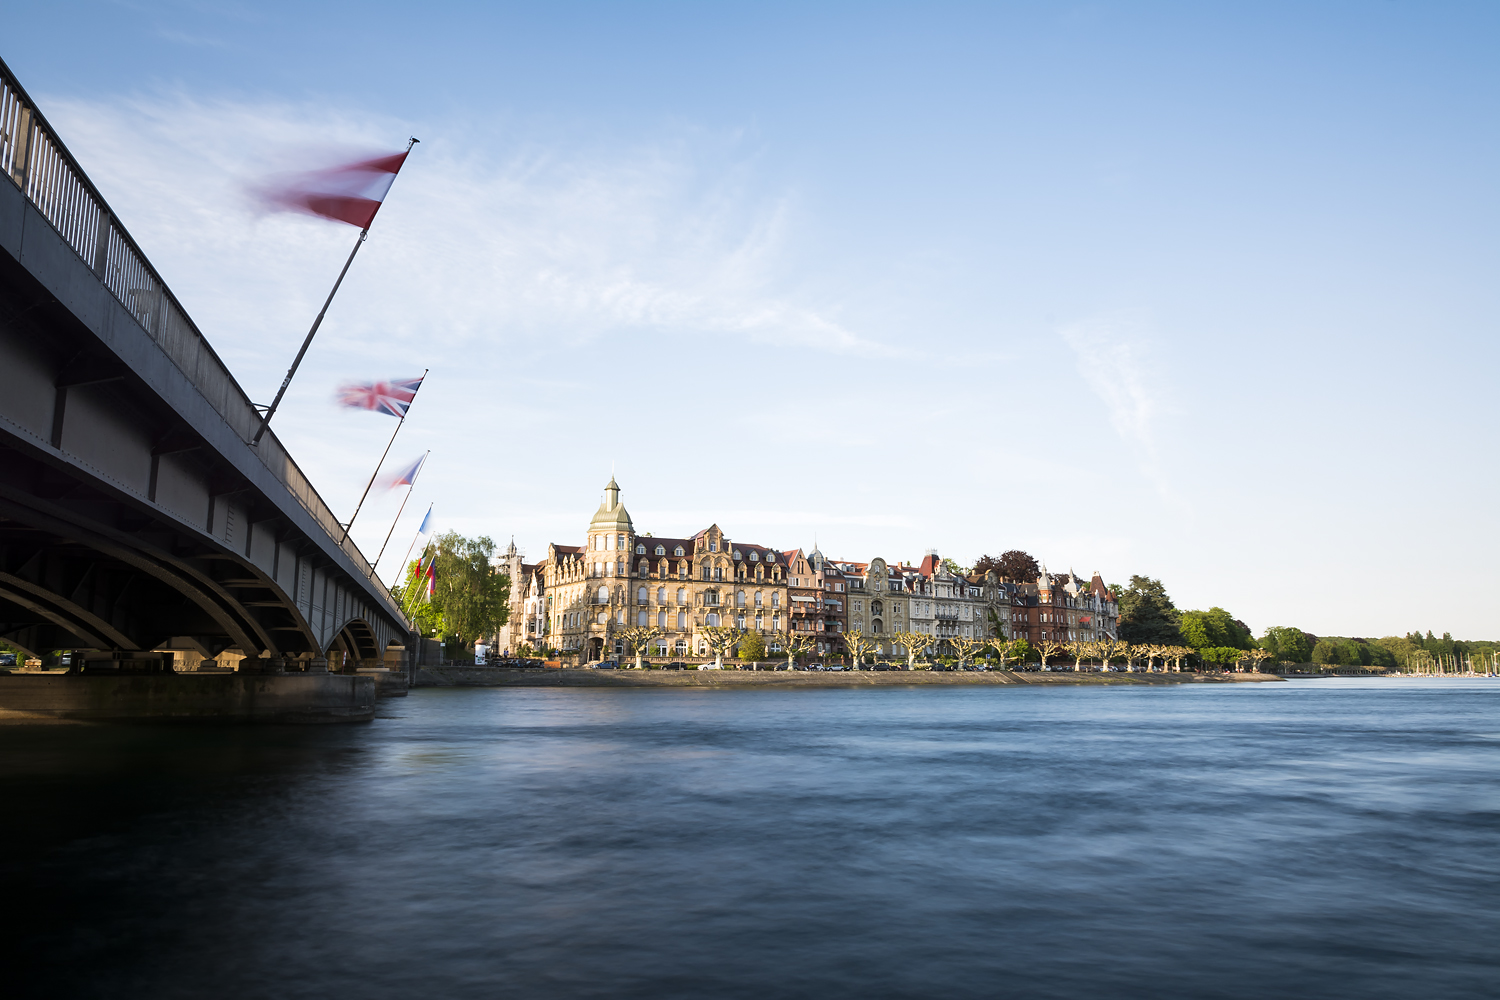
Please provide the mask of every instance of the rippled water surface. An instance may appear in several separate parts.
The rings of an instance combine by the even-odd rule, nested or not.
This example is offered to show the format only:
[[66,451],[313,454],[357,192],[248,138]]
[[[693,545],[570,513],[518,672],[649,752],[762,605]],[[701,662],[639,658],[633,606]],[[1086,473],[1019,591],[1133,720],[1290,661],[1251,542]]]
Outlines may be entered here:
[[1495,997],[1500,956],[1500,681],[1347,680],[1138,689],[424,690],[388,704],[373,725],[323,728],[0,728],[7,992],[75,997],[1095,997]]

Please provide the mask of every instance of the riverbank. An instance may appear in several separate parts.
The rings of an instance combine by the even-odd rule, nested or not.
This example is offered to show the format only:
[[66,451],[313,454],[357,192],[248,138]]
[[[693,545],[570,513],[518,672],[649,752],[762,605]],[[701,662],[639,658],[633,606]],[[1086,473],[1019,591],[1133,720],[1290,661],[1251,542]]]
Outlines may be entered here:
[[620,669],[602,670],[582,668],[544,669],[469,667],[420,667],[414,687],[687,687],[693,688],[919,686],[1054,686],[1058,685],[1129,686],[1204,683],[1278,682],[1284,679],[1270,674],[1127,673],[981,671],[977,672],[920,671],[770,671],[702,670],[678,671]]

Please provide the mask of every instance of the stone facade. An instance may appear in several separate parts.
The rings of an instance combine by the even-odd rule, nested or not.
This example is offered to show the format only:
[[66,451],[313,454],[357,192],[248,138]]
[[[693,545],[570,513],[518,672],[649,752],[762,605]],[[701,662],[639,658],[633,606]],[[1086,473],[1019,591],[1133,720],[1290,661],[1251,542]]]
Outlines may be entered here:
[[814,637],[814,655],[845,656],[844,632],[858,630],[876,638],[883,655],[897,655],[893,634],[908,630],[933,637],[933,652],[948,638],[988,639],[1002,631],[1007,637],[1054,641],[1088,640],[1117,634],[1118,607],[1097,572],[1087,585],[1071,574],[1055,578],[1044,570],[1035,585],[999,582],[994,573],[968,578],[945,571],[936,551],[929,551],[920,565],[888,564],[882,557],[859,563],[827,558],[817,548],[782,550],[731,539],[716,523],[686,539],[639,534],[620,498],[620,487],[612,478],[579,546],[551,543],[543,560],[529,565],[512,544],[498,562],[512,580],[510,621],[495,642],[497,650],[514,654],[523,646],[558,649],[567,662],[586,663],[626,654],[621,630],[641,624],[664,632],[649,651],[657,657],[702,658],[712,655],[703,629],[721,625],[767,633],[789,631]]

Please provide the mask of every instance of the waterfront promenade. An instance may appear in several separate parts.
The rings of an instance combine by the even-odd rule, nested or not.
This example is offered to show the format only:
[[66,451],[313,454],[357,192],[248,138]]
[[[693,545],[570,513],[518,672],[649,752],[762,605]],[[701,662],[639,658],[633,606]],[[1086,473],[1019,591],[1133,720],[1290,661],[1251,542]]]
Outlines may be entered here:
[[998,671],[862,670],[825,671],[747,670],[658,670],[566,668],[562,669],[516,669],[454,666],[420,668],[416,678],[416,687],[628,687],[651,688],[682,687],[700,688],[801,687],[818,688],[879,686],[892,687],[938,686],[1056,686],[1060,685],[1123,686],[1238,683],[1283,680],[1275,675],[1248,673],[1230,674],[1039,671],[1033,672]]

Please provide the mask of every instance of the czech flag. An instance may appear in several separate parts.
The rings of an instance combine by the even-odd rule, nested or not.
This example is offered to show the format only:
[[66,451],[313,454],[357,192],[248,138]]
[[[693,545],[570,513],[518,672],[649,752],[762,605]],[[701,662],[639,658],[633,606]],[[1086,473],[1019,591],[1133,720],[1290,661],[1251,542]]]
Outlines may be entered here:
[[427,456],[424,455],[386,480],[385,484],[388,489],[393,489],[401,485],[413,485]]
[[276,208],[310,214],[368,229],[408,155],[410,151],[378,157],[307,173],[288,182],[286,186],[265,192],[265,200]]

